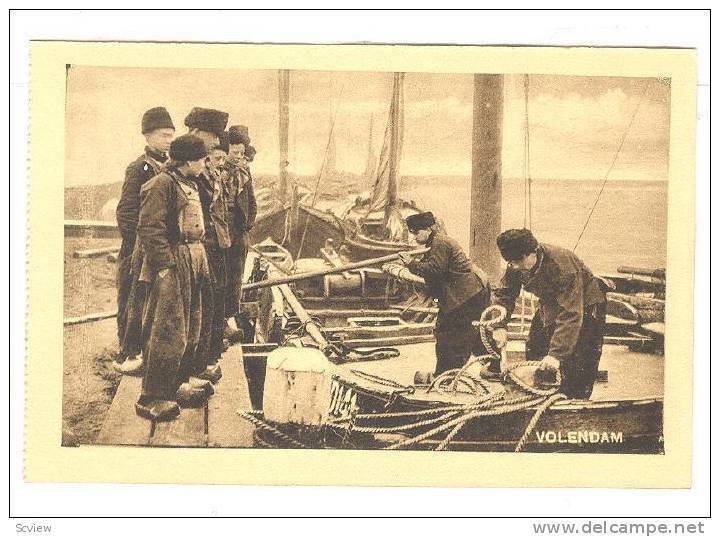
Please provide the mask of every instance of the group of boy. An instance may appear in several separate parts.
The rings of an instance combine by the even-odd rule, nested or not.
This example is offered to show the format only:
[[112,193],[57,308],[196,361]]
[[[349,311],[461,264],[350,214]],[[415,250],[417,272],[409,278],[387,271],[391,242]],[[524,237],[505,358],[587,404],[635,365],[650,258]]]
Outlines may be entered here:
[[183,120],[188,132],[174,139],[175,127],[168,111],[161,106],[145,111],[140,128],[147,141],[145,152],[127,167],[116,216],[123,241],[118,258],[117,284],[119,353],[113,366],[123,374],[143,374],[142,392],[135,406],[139,415],[157,421],[172,419],[179,414],[179,406],[201,406],[214,392],[213,386],[223,376],[219,361],[225,349],[224,338],[229,331],[237,331],[241,283],[248,246],[248,232],[252,229],[257,209],[249,165],[255,154],[246,125],[235,125],[226,130],[229,114],[215,109],[194,107]]

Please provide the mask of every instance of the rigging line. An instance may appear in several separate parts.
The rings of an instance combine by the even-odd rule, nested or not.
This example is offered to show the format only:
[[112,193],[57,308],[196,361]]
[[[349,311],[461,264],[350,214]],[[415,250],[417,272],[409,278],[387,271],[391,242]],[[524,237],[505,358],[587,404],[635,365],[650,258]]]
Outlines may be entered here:
[[634,121],[641,104],[650,84],[650,80],[646,83],[642,93],[639,97],[633,113],[629,122],[621,138],[620,142],[609,167],[605,175],[603,182],[590,211],[583,227],[572,250],[574,253],[581,240],[603,192],[610,174],[618,158],[630,129]]
[[[314,207],[316,200],[319,187],[327,162],[329,149],[332,142],[335,125],[340,107],[340,103],[344,90],[344,86],[343,86],[338,97],[338,104],[332,120],[327,143],[323,159],[316,183],[310,207]],[[305,225],[296,257],[299,258],[304,244],[308,229],[309,219],[309,214],[306,216]]]

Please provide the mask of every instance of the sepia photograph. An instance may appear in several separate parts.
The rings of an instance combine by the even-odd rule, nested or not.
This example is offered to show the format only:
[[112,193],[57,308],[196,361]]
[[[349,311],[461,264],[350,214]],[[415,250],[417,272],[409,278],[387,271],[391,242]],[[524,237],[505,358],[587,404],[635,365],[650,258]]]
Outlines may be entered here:
[[642,454],[660,456],[665,454],[665,310],[668,245],[668,192],[672,78],[661,76],[605,76],[540,72],[467,72],[102,66],[70,63],[65,67],[63,341],[62,448],[96,446],[217,448]]

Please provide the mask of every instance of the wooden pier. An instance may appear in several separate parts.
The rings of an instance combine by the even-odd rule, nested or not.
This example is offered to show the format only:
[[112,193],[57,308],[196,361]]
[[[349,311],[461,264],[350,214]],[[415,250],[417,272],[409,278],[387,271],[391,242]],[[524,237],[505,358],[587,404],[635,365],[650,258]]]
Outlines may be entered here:
[[179,418],[168,422],[154,422],[137,416],[134,406],[140,394],[142,377],[123,376],[96,442],[101,445],[122,445],[168,447],[252,447],[254,426],[240,416],[237,411],[251,410],[247,384],[243,369],[243,356],[241,345],[233,345],[224,353],[220,363],[224,377],[215,385],[215,393],[202,408],[182,408]]

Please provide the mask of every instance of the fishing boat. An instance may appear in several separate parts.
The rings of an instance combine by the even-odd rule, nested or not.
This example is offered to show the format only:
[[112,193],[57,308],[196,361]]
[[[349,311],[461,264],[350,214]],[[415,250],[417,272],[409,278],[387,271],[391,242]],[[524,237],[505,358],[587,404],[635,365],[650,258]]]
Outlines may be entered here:
[[655,355],[632,353],[619,346],[606,345],[596,386],[591,400],[566,400],[551,389],[538,389],[531,381],[535,366],[524,361],[524,342],[517,340],[495,358],[504,359],[510,372],[502,379],[484,375],[483,365],[493,357],[473,357],[462,370],[456,370],[427,382],[435,362],[433,329],[436,311],[421,291],[422,281],[391,265],[345,270],[321,259],[301,259],[294,262],[300,273],[292,284],[269,286],[267,279],[277,281],[280,274],[272,263],[250,277],[249,291],[257,302],[254,339],[243,344],[244,364],[254,410],[244,415],[256,425],[256,442],[260,446],[366,449],[450,449],[480,451],[662,452],[662,360]]

